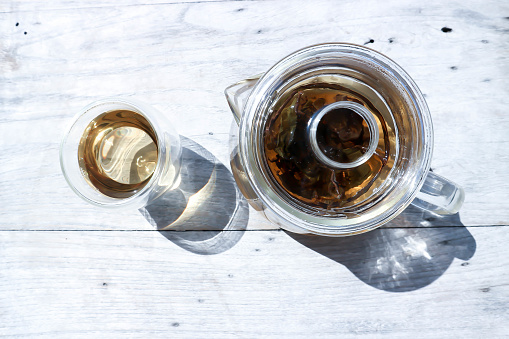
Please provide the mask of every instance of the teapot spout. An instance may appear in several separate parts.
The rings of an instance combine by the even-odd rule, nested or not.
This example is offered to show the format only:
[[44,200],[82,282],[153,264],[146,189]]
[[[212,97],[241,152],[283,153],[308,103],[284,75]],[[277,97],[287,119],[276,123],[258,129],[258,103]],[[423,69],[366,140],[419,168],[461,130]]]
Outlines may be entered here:
[[236,83],[230,86],[225,89],[225,95],[229,105],[237,124],[239,124],[243,113],[244,107],[253,88],[263,74],[258,74],[258,75],[251,77]]

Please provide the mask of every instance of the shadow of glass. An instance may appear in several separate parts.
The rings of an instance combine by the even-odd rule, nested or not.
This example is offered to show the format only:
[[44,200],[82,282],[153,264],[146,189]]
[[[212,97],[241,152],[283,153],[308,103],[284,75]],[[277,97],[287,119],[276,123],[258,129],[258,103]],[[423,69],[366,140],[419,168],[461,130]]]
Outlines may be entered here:
[[341,238],[332,238],[295,234],[287,232],[293,239],[315,251],[345,266],[358,278],[365,283],[378,289],[393,292],[403,292],[416,290],[430,284],[442,275],[450,265],[455,257],[464,260],[468,260],[474,255],[476,248],[476,242],[468,230],[462,224],[458,214],[450,216],[439,217],[415,207],[410,206],[399,216],[383,227],[369,232],[351,237]]
[[249,215],[248,203],[237,188],[232,173],[208,151],[200,145],[190,139],[181,136],[182,148],[182,165],[179,185],[176,189],[166,192],[149,205],[140,209],[140,213],[165,237],[179,246],[194,253],[207,255],[221,253],[234,246],[241,238],[247,226]]

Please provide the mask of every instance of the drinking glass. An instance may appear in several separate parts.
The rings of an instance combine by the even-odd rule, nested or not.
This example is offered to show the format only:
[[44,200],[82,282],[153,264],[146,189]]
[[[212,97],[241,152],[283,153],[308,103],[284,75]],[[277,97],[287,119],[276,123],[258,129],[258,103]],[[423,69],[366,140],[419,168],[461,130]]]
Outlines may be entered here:
[[[159,111],[147,104],[130,98],[113,97],[95,101],[84,108],[76,115],[67,129],[61,143],[60,150],[60,163],[65,179],[74,192],[81,198],[94,205],[107,208],[127,208],[138,209],[146,205],[158,197],[167,190],[177,186],[179,177],[181,157],[181,148],[180,139],[170,120]],[[119,110],[125,110],[134,112],[144,117],[154,132],[155,138],[154,142],[157,146],[157,162],[154,170],[148,182],[130,196],[125,198],[116,198],[103,194],[86,179],[86,174],[80,166],[79,151],[78,153],[80,143],[84,137],[85,130],[94,119],[103,114]]]

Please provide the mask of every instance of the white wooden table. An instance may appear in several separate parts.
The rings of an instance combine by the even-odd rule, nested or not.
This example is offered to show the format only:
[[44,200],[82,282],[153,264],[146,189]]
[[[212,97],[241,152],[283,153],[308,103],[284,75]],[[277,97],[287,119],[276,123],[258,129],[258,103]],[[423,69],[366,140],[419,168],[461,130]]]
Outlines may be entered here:
[[[509,3],[502,1],[289,1],[196,1],[100,0],[96,2],[5,0],[0,5],[0,335],[36,337],[133,337],[244,338],[267,337],[310,338],[328,337],[439,338],[509,338],[509,76]],[[231,83],[264,71],[288,53],[314,43],[341,41],[367,45],[391,57],[412,75],[426,96],[434,120],[435,142],[432,169],[464,186],[467,199],[459,215],[440,219],[411,208],[384,228],[352,238],[334,239],[293,235],[273,227],[239,198],[230,172],[228,143],[232,119],[222,90]],[[188,179],[183,189],[143,211],[111,212],[91,207],[74,195],[61,174],[58,158],[59,141],[69,120],[83,106],[100,97],[123,95],[150,103],[170,116],[185,141]],[[196,196],[206,186],[208,196]]]

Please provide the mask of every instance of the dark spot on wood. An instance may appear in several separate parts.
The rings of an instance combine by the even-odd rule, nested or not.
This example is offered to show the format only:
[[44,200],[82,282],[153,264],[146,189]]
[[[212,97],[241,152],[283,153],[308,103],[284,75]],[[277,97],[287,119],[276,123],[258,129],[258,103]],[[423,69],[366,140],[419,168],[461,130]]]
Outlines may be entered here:
[[449,243],[449,241],[447,240],[443,240],[445,241],[441,241],[440,244],[443,245],[448,245]]
[[481,40],[481,42],[485,44],[489,43],[489,41],[487,40]]
[[240,8],[235,11],[240,12],[241,12],[245,10],[245,8]]
[[204,300],[202,299],[198,299],[198,303],[204,303]]
[[482,288],[480,289],[482,292],[486,292],[485,293],[490,291],[491,290],[490,287],[486,287],[488,288]]
[[460,265],[462,266],[468,266],[469,264],[469,262],[465,262]]
[[430,168],[430,172],[433,172],[433,170],[434,169]]
[[509,20],[509,17],[505,17],[506,20]]
[[364,45],[371,44],[369,43],[374,43],[374,39],[370,39],[370,40],[364,43]]
[[452,29],[447,27],[442,27],[441,31],[445,33],[448,33],[452,31]]
[[25,30],[24,35],[27,35],[27,32]]
[[259,29],[257,32],[257,34],[261,34],[262,33],[262,29]]
[[255,249],[255,252],[260,252],[262,250],[258,249]]
[[388,41],[389,43],[393,43],[395,40],[395,38],[389,38]]
[[458,69],[457,66],[451,66],[450,69],[453,70],[457,70]]
[[269,236],[268,241],[274,241],[275,238],[274,237],[270,237]]
[[491,79],[489,78],[485,78],[487,79],[482,80],[482,82],[491,82]]
[[228,274],[229,279],[230,278],[233,278],[233,274]]
[[430,222],[432,222],[436,219],[433,217],[425,217],[424,220]]
[[104,286],[106,286],[109,285],[105,282],[104,281],[102,285]]
[[15,26],[19,26],[19,25],[18,21],[15,25]]
[[213,135],[213,132],[210,132],[207,134],[212,135]]
[[171,324],[173,325],[171,326],[175,327],[179,327],[181,325],[177,322],[175,322]]

